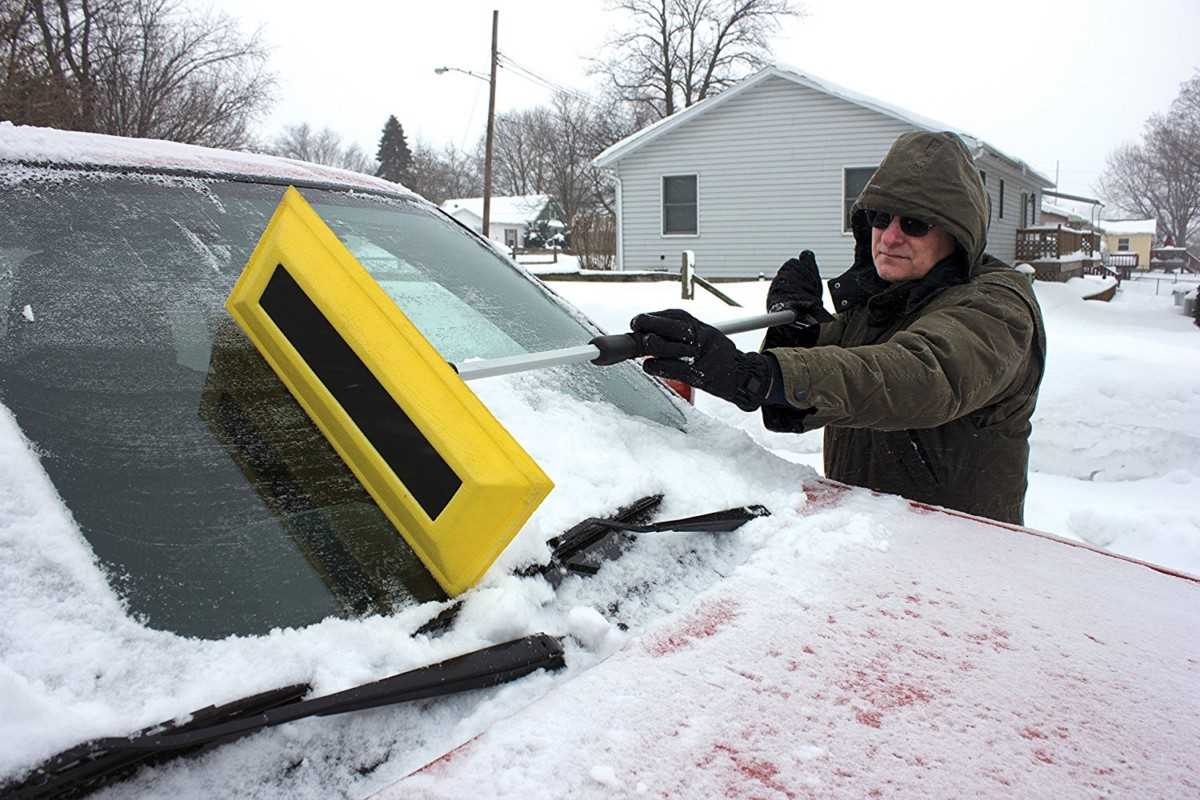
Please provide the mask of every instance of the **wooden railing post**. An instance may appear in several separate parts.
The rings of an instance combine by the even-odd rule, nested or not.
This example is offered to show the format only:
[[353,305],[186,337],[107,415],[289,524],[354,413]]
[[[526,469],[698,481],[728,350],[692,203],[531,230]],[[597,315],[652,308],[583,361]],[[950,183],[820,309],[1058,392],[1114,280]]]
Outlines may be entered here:
[[680,283],[681,281],[681,299],[686,300],[690,300],[694,299],[695,264],[695,256],[694,251],[686,250],[681,253]]

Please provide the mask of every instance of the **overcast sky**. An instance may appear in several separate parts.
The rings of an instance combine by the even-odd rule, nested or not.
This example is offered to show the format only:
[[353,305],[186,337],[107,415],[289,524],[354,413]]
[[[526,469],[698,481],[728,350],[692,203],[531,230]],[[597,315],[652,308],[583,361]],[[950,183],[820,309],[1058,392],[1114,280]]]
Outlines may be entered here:
[[[1123,142],[1137,140],[1147,115],[1166,109],[1181,85],[1200,68],[1200,0],[1101,0],[1097,2],[1018,0],[985,3],[968,0],[806,0],[806,17],[787,21],[774,41],[775,60],[863,93],[961,128],[1026,161],[1069,192],[1090,195],[1107,153]],[[471,147],[485,131],[487,82],[457,73],[436,75],[433,68],[447,65],[487,75],[493,8],[499,9],[499,50],[523,67],[558,84],[586,90],[595,85],[587,73],[587,59],[600,53],[607,34],[620,18],[601,0],[445,0],[396,2],[281,0],[217,0],[216,5],[240,20],[247,31],[260,26],[272,49],[272,66],[280,76],[278,102],[259,132],[270,137],[286,124],[302,122],[332,128],[373,155],[386,117],[395,113],[410,140]],[[496,83],[499,111],[547,103],[550,91],[510,70],[502,70]]]

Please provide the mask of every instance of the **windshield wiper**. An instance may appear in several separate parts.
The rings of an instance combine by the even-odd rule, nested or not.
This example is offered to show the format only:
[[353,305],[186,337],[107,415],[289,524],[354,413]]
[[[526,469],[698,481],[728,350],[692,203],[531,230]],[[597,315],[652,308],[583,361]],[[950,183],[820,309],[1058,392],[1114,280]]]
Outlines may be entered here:
[[619,558],[636,537],[632,534],[660,532],[709,533],[732,532],[753,519],[770,515],[770,511],[761,505],[743,506],[691,517],[644,524],[644,519],[663,498],[660,494],[639,500],[610,518],[587,518],[547,543],[552,547],[552,556],[549,564],[536,568],[556,589],[568,574],[592,575],[598,572],[603,561]]
[[40,764],[25,780],[0,786],[0,797],[16,800],[80,797],[125,778],[141,766],[155,764],[179,756],[196,754],[262,729],[311,716],[324,716],[491,687],[517,679],[541,669],[556,670],[565,665],[561,641],[546,634],[537,634],[487,648],[319,698],[301,700],[311,690],[307,684],[298,684],[261,693],[219,706],[198,709],[187,723],[164,722],[126,737],[102,737],[73,747]]

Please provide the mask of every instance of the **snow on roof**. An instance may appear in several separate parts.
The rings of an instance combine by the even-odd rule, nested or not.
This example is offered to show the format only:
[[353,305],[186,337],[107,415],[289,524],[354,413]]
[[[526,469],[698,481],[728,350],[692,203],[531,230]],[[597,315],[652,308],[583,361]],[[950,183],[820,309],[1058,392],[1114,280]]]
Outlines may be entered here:
[[718,106],[732,97],[771,77],[779,77],[897,119],[920,129],[930,131],[950,131],[960,136],[976,156],[985,151],[1011,163],[1046,186],[1052,186],[1052,182],[1023,161],[1007,154],[984,141],[958,128],[912,112],[850,89],[796,68],[782,64],[774,64],[763,69],[728,89],[654,123],[609,147],[592,160],[597,167],[609,166],[632,151],[669,130]]
[[[535,219],[550,200],[549,196],[544,194],[532,194],[534,195],[492,197],[490,203],[490,222],[502,224],[525,224]],[[483,197],[461,198],[447,200],[440,208],[452,215],[455,211],[466,210],[482,220]]]
[[1062,216],[1070,221],[1088,222],[1087,218],[1064,206],[1049,202],[1043,199],[1041,206],[1042,212]]
[[128,167],[161,170],[185,170],[206,173],[232,174],[310,183],[335,183],[377,191],[412,193],[403,186],[371,175],[292,159],[254,153],[217,149],[160,140],[144,139],[16,125],[3,120],[0,124],[0,161]]
[[1099,225],[1106,233],[1116,235],[1129,235],[1144,234],[1155,235],[1157,228],[1156,219],[1143,219],[1141,220],[1102,220]]

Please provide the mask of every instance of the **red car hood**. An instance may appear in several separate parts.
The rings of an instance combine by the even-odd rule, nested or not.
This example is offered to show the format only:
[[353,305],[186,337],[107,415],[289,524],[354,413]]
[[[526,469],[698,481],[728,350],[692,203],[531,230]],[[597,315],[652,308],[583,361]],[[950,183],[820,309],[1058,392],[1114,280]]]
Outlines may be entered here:
[[860,525],[859,542],[815,565],[753,559],[679,613],[639,636],[605,661],[380,794],[379,798],[534,797],[806,798],[811,797],[1178,797],[1200,795],[1200,585],[1196,579],[1065,543],[1043,534],[827,486],[810,495],[804,537]]

